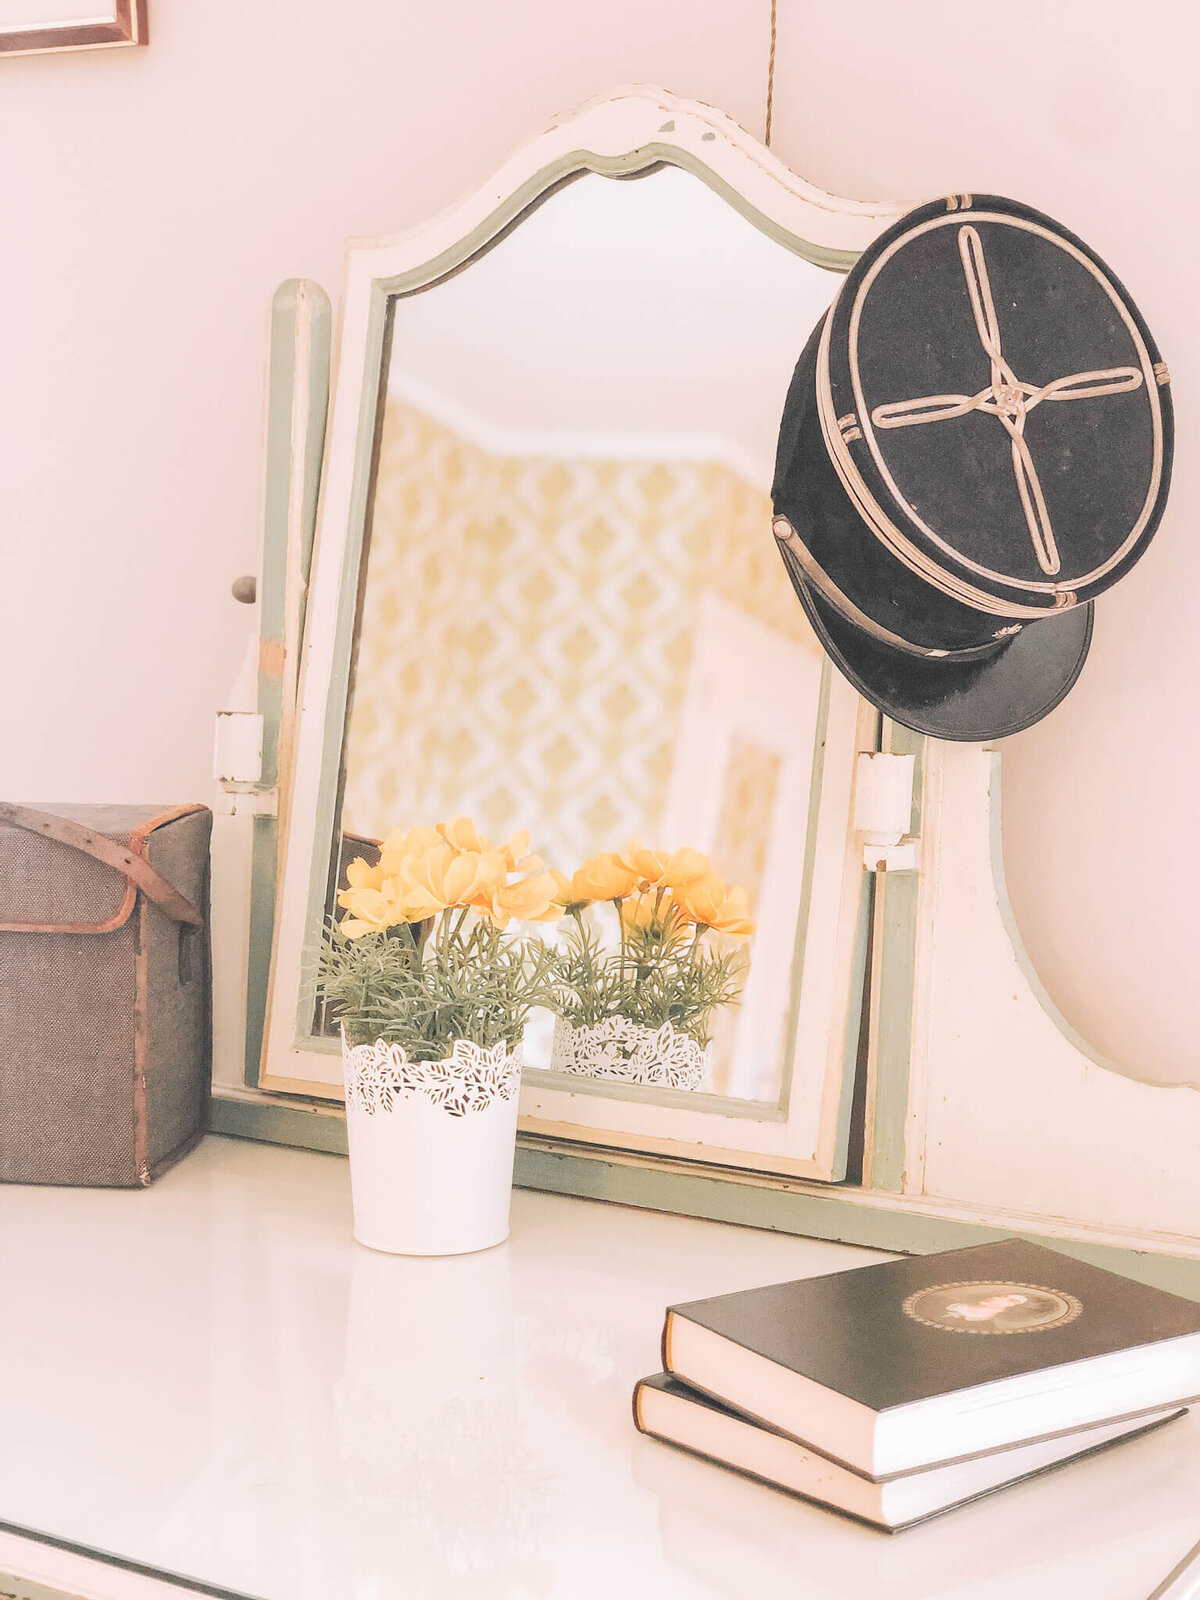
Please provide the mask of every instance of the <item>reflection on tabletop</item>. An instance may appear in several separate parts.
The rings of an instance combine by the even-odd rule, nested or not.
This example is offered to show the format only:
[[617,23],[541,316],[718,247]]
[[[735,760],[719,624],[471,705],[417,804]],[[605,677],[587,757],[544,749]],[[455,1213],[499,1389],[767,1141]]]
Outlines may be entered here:
[[12,1188],[3,1201],[5,1291],[22,1314],[0,1319],[0,1363],[22,1378],[5,1396],[5,1431],[22,1449],[0,1451],[0,1502],[4,1519],[270,1600],[612,1600],[613,1595],[732,1600],[851,1600],[885,1592],[891,1600],[1049,1600],[1066,1592],[1097,1600],[1143,1600],[1193,1541],[1200,1493],[1200,1428],[1195,1418],[894,1537],[872,1531],[636,1434],[629,1403],[635,1381],[658,1367],[658,1337],[666,1304],[865,1263],[871,1255],[848,1247],[518,1190],[509,1243],[476,1256],[422,1262],[373,1254],[351,1243],[347,1164],[338,1158],[214,1138],[146,1194]]

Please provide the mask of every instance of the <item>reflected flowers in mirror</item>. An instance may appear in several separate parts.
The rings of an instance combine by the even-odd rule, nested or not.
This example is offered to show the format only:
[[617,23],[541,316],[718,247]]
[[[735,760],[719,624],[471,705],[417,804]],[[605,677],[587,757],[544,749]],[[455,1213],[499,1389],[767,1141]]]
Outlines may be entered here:
[[[689,847],[666,853],[633,843],[621,852],[606,852],[585,862],[570,879],[557,874],[559,905],[569,919],[555,971],[559,999],[551,1068],[564,1073],[695,1090],[703,1083],[713,1015],[721,1008],[738,1002],[748,963],[743,943],[755,930],[745,890],[726,883],[703,853]],[[609,901],[616,912],[616,949],[606,945],[594,922],[585,917],[590,905]]]

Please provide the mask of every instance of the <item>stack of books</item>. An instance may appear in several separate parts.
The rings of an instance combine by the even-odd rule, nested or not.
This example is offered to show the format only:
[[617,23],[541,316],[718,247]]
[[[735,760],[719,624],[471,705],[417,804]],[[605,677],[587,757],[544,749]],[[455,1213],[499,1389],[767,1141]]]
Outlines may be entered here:
[[1200,1393],[1200,1304],[1154,1289],[1030,1242],[1013,1239],[935,1255],[915,1257],[675,1306],[667,1311],[662,1341],[664,1371],[637,1383],[633,1416],[641,1432],[887,1531],[897,1531],[1012,1484],[1140,1435],[1182,1416]]

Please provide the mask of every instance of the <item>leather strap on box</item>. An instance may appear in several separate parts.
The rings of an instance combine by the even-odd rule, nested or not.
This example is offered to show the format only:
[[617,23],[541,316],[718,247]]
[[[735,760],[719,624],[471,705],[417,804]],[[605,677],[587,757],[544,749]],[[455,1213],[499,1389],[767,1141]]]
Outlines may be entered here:
[[[152,867],[146,859],[128,846],[62,817],[30,807],[0,802],[0,824],[9,824],[57,841],[92,857],[120,873],[174,921],[203,927],[204,919],[200,911]],[[0,924],[0,930],[5,930],[12,925]]]

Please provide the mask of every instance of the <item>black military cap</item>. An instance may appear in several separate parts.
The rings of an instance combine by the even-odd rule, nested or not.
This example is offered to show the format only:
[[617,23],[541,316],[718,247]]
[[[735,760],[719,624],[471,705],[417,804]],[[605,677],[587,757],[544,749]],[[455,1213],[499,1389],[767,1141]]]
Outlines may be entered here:
[[955,195],[922,206],[893,225],[857,261],[797,364],[781,425],[774,489],[775,533],[794,587],[830,656],[861,693],[896,721],[933,736],[967,740],[995,739],[1029,726],[1058,705],[1082,669],[1092,632],[1092,600],[1124,575],[1148,545],[1162,514],[1169,486],[1173,431],[1167,372],[1143,319],[1120,282],[1089,248],[1055,221],[1019,203],[990,196]]

